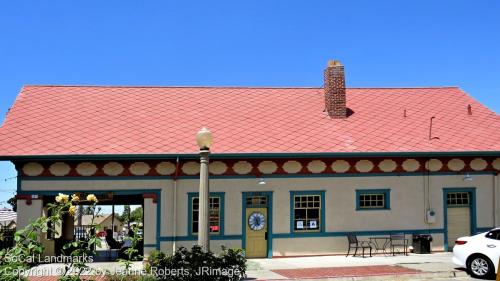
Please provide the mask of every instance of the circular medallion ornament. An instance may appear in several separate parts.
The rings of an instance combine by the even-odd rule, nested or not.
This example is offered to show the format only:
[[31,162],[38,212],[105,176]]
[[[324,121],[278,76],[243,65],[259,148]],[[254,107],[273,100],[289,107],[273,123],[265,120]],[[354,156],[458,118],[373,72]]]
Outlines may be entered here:
[[254,212],[249,216],[248,223],[251,230],[257,231],[262,230],[265,226],[265,219],[266,221],[264,214],[263,214],[259,212]]

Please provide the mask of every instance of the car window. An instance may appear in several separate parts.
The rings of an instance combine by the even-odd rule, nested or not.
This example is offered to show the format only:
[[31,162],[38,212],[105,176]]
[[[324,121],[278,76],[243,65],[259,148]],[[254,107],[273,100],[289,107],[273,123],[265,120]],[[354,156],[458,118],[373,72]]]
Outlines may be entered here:
[[488,232],[486,235],[486,237],[491,239],[500,240],[500,230],[495,230]]

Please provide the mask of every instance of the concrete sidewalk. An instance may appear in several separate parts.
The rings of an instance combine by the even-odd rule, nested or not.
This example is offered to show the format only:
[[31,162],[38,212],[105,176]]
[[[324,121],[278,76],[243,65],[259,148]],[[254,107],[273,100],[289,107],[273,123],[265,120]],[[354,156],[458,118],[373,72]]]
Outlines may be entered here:
[[[337,281],[350,280],[472,280],[465,271],[456,268],[451,259],[452,253],[437,253],[426,255],[410,254],[406,256],[401,255],[395,256],[378,256],[362,258],[358,257],[332,256],[285,258],[263,259],[250,259],[247,263],[247,280],[333,280]],[[30,276],[46,276],[42,278],[33,277],[29,280],[38,281],[54,281],[64,268],[64,264],[44,264],[32,269]],[[96,262],[88,264],[93,268],[101,272],[108,270],[114,272],[123,268],[118,262],[110,262],[100,263]],[[143,266],[141,262],[134,262],[132,268],[139,271]]]
[[[446,278],[468,280],[469,278],[465,271],[458,269],[451,261],[452,257],[452,253],[437,253],[425,255],[411,254],[407,256],[400,255],[396,256],[378,256],[363,258],[359,257],[331,256],[263,259],[252,259],[248,261],[248,265],[247,274],[248,280],[285,280],[289,279],[300,280],[300,274],[303,274],[303,279],[313,278],[316,280],[328,280],[328,278],[335,278],[331,280],[413,280],[417,279],[426,280],[427,278],[438,279]],[[347,274],[344,269],[343,272],[339,273],[340,269],[348,267]],[[322,276],[321,279],[309,276]],[[380,274],[376,274],[379,270]],[[331,271],[332,275],[328,275]]]

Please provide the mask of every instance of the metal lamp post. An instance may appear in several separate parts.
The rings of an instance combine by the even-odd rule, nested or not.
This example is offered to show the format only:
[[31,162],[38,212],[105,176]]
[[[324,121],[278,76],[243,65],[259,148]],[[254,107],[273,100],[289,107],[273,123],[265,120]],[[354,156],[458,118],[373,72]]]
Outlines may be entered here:
[[207,128],[203,128],[196,134],[196,140],[200,150],[200,175],[199,198],[199,209],[198,232],[198,244],[204,252],[208,252],[210,250],[209,243],[209,175],[208,169],[209,161],[210,147],[212,143],[212,133]]

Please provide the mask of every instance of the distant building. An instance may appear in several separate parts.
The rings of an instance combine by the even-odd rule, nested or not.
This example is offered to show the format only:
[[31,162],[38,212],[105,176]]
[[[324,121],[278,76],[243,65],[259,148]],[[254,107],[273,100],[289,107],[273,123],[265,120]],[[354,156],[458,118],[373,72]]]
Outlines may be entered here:
[[1,210],[0,208],[0,227],[3,228],[14,229],[16,228],[17,220],[17,213],[11,210],[6,208],[2,208]]
[[[94,218],[94,224],[100,226],[100,230],[104,230],[111,229],[115,232],[120,232],[123,228],[123,224],[120,220],[119,217],[115,216],[114,221],[111,214],[103,214],[105,215],[100,215]],[[92,225],[92,215],[82,215],[82,227],[87,227],[91,225]],[[76,217],[73,225],[78,226],[78,220]]]

